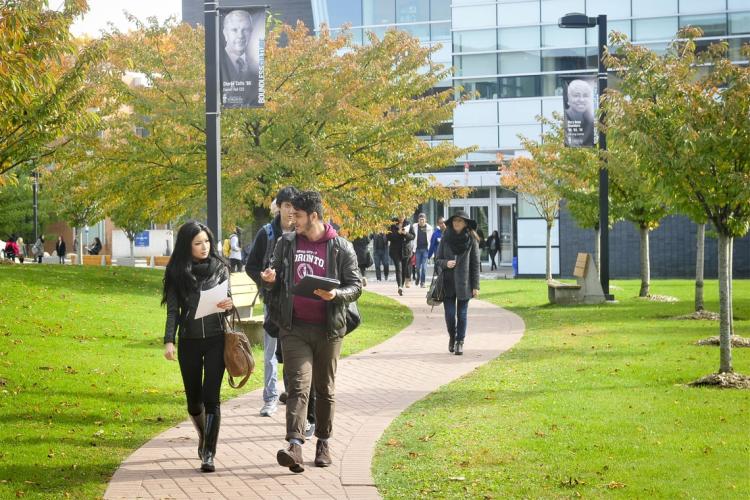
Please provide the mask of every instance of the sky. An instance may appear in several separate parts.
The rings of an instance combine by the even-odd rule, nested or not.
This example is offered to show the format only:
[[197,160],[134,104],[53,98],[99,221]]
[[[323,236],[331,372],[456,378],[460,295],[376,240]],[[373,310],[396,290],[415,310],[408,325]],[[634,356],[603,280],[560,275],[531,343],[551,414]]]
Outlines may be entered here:
[[181,18],[181,0],[129,0],[125,2],[118,0],[88,0],[89,6],[89,11],[83,18],[76,21],[71,29],[72,33],[77,36],[84,34],[97,38],[102,30],[108,30],[107,23],[112,22],[120,30],[125,32],[128,28],[128,23],[123,13],[124,9],[141,20],[154,15],[162,21],[171,15],[176,15],[178,22]]

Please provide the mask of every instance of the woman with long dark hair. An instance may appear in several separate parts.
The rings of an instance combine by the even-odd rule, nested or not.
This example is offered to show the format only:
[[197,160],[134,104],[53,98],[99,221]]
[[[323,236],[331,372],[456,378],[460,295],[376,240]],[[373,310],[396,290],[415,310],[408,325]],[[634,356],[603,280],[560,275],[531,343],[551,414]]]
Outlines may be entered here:
[[387,236],[389,244],[389,254],[394,263],[397,285],[397,290],[399,295],[403,295],[403,288],[408,282],[410,275],[409,264],[409,260],[411,256],[411,249],[409,243],[415,237],[409,230],[409,224],[405,217],[394,217]]
[[467,328],[467,316],[469,299],[479,296],[479,238],[476,232],[477,223],[469,217],[465,211],[459,211],[448,219],[446,231],[442,239],[435,257],[435,264],[443,274],[445,319],[449,336],[449,351],[459,355],[463,355],[463,346]]
[[[167,316],[164,340],[165,348],[164,355],[167,360],[175,360],[175,340],[178,335],[177,353],[187,401],[187,410],[199,436],[198,454],[201,461],[201,470],[205,472],[215,471],[214,460],[220,425],[220,390],[225,368],[223,356],[224,342],[223,313],[215,313],[196,319],[195,315],[201,291],[211,289],[229,278],[228,264],[219,253],[213,234],[206,225],[190,220],[182,225],[178,232],[176,242],[164,275],[162,305],[166,304]],[[228,312],[234,306],[230,297],[215,305]]]
[[497,266],[495,258],[498,253],[500,249],[500,238],[498,230],[494,230],[492,234],[486,241],[486,246],[489,252],[491,261],[491,270],[497,270]]

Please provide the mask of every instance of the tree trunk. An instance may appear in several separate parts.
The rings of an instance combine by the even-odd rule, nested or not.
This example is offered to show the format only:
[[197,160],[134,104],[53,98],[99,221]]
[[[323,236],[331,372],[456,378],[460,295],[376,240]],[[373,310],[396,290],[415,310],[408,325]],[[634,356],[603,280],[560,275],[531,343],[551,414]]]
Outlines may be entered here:
[[729,331],[730,337],[735,334],[733,319],[733,247],[734,239],[733,237],[729,239],[728,262],[728,294],[729,324]]
[[551,237],[552,223],[547,222],[546,233],[546,279],[551,281],[552,277],[552,271],[551,273],[552,265]]
[[704,310],[704,269],[705,235],[705,223],[703,224],[698,224],[697,231],[696,262],[695,300],[695,311],[698,312]]
[[640,236],[640,270],[641,284],[639,293],[639,297],[645,297],[649,296],[650,288],[650,266],[649,243],[649,238],[650,232],[647,226],[641,225],[639,226]]
[[129,238],[130,248],[130,258],[133,259],[134,259],[134,238]]
[[729,262],[731,243],[732,238],[722,232],[719,232],[719,246],[718,250],[719,256],[719,267],[718,271],[719,277],[720,319],[720,366],[719,373],[726,373],[732,372],[732,362],[730,328],[730,320],[732,313],[731,309],[730,292]]
[[600,229],[597,227],[595,230],[595,246],[594,244],[595,252],[595,262],[597,270],[601,275],[601,265],[600,255],[601,253],[601,244],[600,246],[601,240]]
[[77,256],[78,264],[80,265],[84,264],[82,262],[83,250],[82,231],[78,228],[76,228],[76,236],[78,243]]

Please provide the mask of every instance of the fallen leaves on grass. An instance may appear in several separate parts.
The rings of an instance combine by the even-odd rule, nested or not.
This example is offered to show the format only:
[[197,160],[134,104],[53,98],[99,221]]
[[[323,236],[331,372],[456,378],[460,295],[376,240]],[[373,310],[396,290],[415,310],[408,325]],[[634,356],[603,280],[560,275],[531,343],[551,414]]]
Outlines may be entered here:
[[402,442],[396,439],[392,438],[386,442],[387,447],[388,446],[395,447],[400,447],[402,446]]
[[704,310],[699,310],[701,311],[696,311],[690,314],[677,316],[672,319],[679,320],[712,320],[717,321],[720,319],[720,315],[718,313]]
[[639,299],[654,302],[670,303],[674,303],[679,302],[679,298],[673,296],[661,295],[650,295],[646,297],[638,297]]
[[564,480],[560,481],[560,485],[564,487],[576,487],[580,485],[584,485],[587,483],[586,482],[577,478],[570,477],[566,480]]
[[[732,347],[750,347],[750,338],[747,338],[735,335],[731,335],[731,343]],[[719,336],[713,336],[708,338],[697,341],[695,345],[699,345],[703,346],[705,345],[720,346],[720,340]]]
[[611,481],[607,486],[608,489],[621,489],[626,487],[627,486],[623,483],[616,481]]
[[419,438],[420,441],[427,442],[435,435],[435,433],[431,433],[433,434],[426,435]]
[[688,385],[693,387],[710,386],[721,388],[750,389],[750,377],[748,376],[736,373],[716,373],[707,375],[695,381],[688,384]]
[[465,477],[463,476],[455,476],[447,478],[452,481],[465,481]]

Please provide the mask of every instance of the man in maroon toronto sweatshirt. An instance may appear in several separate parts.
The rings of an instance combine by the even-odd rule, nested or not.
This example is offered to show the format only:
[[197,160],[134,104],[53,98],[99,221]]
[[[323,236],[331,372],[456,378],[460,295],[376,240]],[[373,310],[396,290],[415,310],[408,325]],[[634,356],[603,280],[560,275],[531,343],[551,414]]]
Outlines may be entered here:
[[[361,293],[361,282],[355,253],[351,243],[338,235],[330,224],[324,223],[322,200],[319,193],[312,191],[300,192],[293,200],[295,232],[284,235],[275,248],[271,266],[260,274],[265,287],[271,289],[277,306],[271,308],[271,320],[278,325],[286,371],[290,374],[286,407],[287,447],[277,451],[277,462],[293,472],[304,472],[302,445],[305,441],[304,428],[307,417],[308,394],[312,383],[317,396],[315,409],[317,446],[314,465],[321,467],[329,466],[332,462],[328,442],[331,433],[335,406],[334,397],[336,368],[343,338],[346,333],[346,311],[348,303],[355,301]],[[290,293],[292,289],[306,274],[337,279],[341,285],[329,291],[316,289],[312,298]]]

